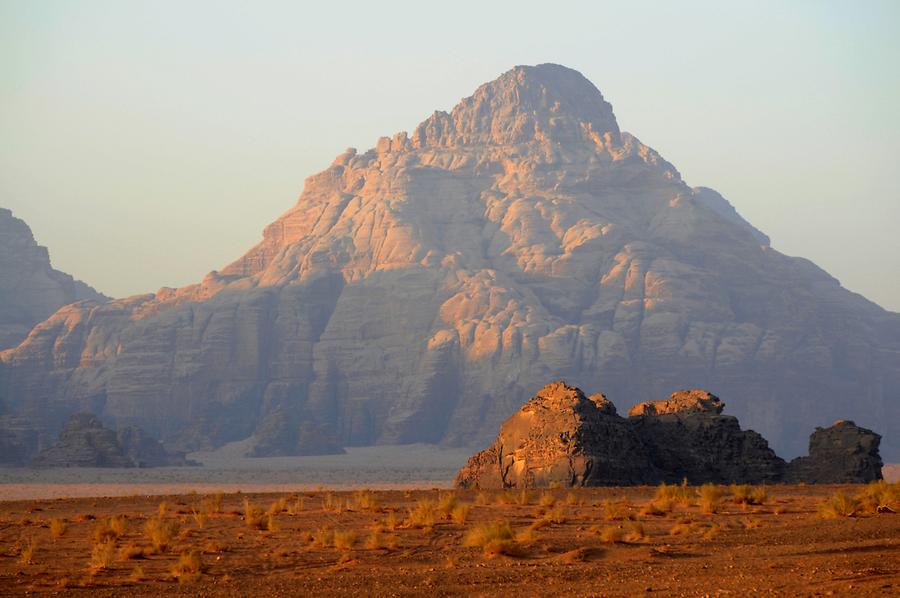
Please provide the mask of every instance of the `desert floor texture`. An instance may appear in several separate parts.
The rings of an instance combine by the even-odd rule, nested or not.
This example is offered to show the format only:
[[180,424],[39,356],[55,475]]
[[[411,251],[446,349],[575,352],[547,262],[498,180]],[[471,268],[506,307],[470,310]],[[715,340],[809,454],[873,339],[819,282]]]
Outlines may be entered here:
[[328,491],[244,494],[199,494],[8,501],[0,503],[0,595],[160,596],[425,595],[585,595],[608,596],[659,595],[900,595],[900,513],[877,513],[874,505],[898,500],[898,485],[873,486],[657,487],[485,491],[440,489]]

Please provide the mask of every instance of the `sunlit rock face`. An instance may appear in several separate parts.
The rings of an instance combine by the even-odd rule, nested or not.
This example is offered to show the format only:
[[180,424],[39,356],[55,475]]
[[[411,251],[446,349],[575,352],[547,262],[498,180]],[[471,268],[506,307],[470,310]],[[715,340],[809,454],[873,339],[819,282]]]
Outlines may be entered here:
[[548,379],[564,378],[583,388],[601,388],[622,407],[664,396],[673,388],[702,387],[729,398],[729,410],[788,456],[805,452],[805,436],[811,426],[847,416],[884,432],[883,453],[900,457],[900,317],[850,292],[811,262],[781,255],[715,191],[687,186],[673,166],[617,125],[612,109],[597,89],[578,72],[556,65],[514,68],[460,102],[450,113],[437,112],[411,132],[383,138],[364,154],[348,149],[326,170],[307,179],[298,203],[265,229],[262,241],[238,260],[195,285],[101,304],[67,306],[36,327],[21,345],[2,354],[4,390],[17,412],[41,424],[43,438],[52,438],[70,412],[87,410],[122,425],[136,423],[178,449],[206,448],[253,436],[256,454],[330,453],[345,445],[420,442],[487,445],[502,422]]
[[28,225],[22,220],[14,217],[9,209],[0,208],[0,349],[14,347],[22,341],[33,327],[64,305],[81,300],[106,300],[104,296],[82,282],[74,279],[69,275],[52,268],[47,248],[37,244]]

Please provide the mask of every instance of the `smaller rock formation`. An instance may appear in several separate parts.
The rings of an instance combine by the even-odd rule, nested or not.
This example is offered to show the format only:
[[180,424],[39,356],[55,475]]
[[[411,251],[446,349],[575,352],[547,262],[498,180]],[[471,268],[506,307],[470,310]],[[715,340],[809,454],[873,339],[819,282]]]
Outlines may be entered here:
[[617,415],[614,405],[601,394],[586,397],[583,392],[560,381],[547,385],[501,426],[496,443],[473,456],[459,472],[455,484],[460,487],[500,488],[545,486],[555,483],[572,486],[651,484],[687,480],[692,483],[772,483],[782,481],[820,483],[866,482],[881,478],[882,463],[878,451],[880,436],[844,420],[827,429],[817,429],[810,439],[810,456],[794,460],[788,467],[761,435],[751,430],[742,430],[736,417],[722,414],[725,405],[719,398],[702,389],[678,390],[666,400],[642,403],[632,408],[627,419]]
[[882,479],[882,460],[879,453],[881,436],[871,430],[857,426],[853,421],[840,420],[827,428],[817,427],[810,437],[808,456],[795,458],[789,465],[786,477],[787,482],[824,483],[864,483]]
[[121,468],[184,465],[193,464],[186,460],[183,454],[169,454],[159,442],[148,435],[142,429],[135,427],[126,427],[118,432],[104,427],[95,415],[88,413],[73,414],[64,426],[56,443],[43,451],[31,462],[33,467],[117,467]]
[[648,449],[654,464],[661,472],[660,481],[677,482],[686,478],[693,483],[775,483],[783,476],[785,464],[775,453],[761,435],[751,430],[742,431],[736,417],[722,414],[725,405],[718,397],[704,390],[678,390],[666,400],[638,404],[629,411],[629,420]]

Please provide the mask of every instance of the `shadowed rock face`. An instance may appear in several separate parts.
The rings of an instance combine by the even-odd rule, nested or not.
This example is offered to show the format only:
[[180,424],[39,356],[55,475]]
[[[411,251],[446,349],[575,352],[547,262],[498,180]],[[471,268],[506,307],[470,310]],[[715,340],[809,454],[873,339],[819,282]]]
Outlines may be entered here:
[[614,406],[601,394],[587,399],[581,391],[560,381],[546,386],[501,426],[495,444],[473,456],[459,472],[455,485],[466,488],[522,488],[546,486],[555,483],[572,486],[651,484],[688,480],[692,483],[772,483],[782,481],[814,483],[851,483],[881,479],[881,462],[878,452],[879,436],[850,422],[840,422],[827,430],[817,429],[810,439],[810,456],[794,460],[789,467],[769,447],[765,439],[752,430],[742,431],[736,417],[721,414],[725,406],[719,398],[701,389],[676,391],[667,400],[641,404],[632,409],[627,420],[616,415]]
[[718,398],[702,390],[678,391],[667,400],[640,405],[628,419],[617,417],[614,406],[601,394],[587,399],[581,391],[560,381],[547,385],[517,413],[502,425],[496,442],[486,450],[473,456],[457,476],[457,486],[491,488],[513,487],[520,488],[547,486],[554,482],[570,486],[624,485],[682,481],[685,477],[694,483],[713,482],[771,482],[780,480],[785,463],[774,454],[762,437],[752,431],[742,431],[735,417],[719,415],[724,406]]
[[412,132],[383,138],[368,152],[346,151],[326,170],[307,179],[298,203],[263,231],[263,240],[238,260],[195,285],[94,305],[67,306],[37,326],[22,344],[1,354],[0,388],[16,412],[33,422],[46,446],[71,412],[88,409],[119,426],[135,424],[182,450],[208,448],[253,436],[257,455],[331,452],[347,445],[420,442],[484,445],[543,381],[560,377],[640,402],[686,386],[710,388],[729,399],[730,410],[789,454],[804,451],[798,432],[847,414],[885,422],[886,444],[900,436],[900,318],[850,292],[810,262],[780,254],[717,193],[687,186],[671,163],[618,126],[611,108],[597,89],[579,73],[557,65],[514,68],[481,88],[448,113],[436,112]]
[[849,483],[868,482],[882,479],[882,469],[883,463],[879,453],[881,436],[870,430],[857,426],[854,422],[841,420],[826,428],[816,428],[809,440],[809,455],[795,459],[788,464],[787,481],[813,483]]
[[167,452],[159,442],[137,427],[127,427],[116,431],[105,428],[95,414],[79,413],[74,415],[67,421],[54,445],[42,451],[32,462],[33,467],[118,467],[122,468],[188,465],[193,463],[185,459],[183,453],[174,454]]
[[30,229],[25,222],[13,216],[11,210],[0,208],[0,349],[14,347],[22,341],[33,327],[63,306],[81,300],[103,301],[108,298],[84,283],[74,279],[69,275],[52,268],[47,248],[37,245]]

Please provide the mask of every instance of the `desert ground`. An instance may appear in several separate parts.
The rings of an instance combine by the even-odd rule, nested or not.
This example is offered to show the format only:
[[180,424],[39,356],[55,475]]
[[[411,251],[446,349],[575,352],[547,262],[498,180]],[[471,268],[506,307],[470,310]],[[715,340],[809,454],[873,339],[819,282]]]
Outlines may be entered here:
[[0,594],[246,596],[341,595],[585,595],[608,596],[657,595],[897,595],[900,591],[900,513],[878,511],[900,510],[900,484],[830,486],[776,485],[766,487],[692,486],[484,491],[440,488],[336,491],[327,489],[270,493],[191,493],[166,496],[132,496],[10,500],[0,503]]

